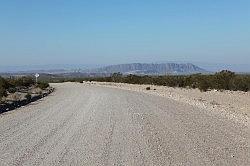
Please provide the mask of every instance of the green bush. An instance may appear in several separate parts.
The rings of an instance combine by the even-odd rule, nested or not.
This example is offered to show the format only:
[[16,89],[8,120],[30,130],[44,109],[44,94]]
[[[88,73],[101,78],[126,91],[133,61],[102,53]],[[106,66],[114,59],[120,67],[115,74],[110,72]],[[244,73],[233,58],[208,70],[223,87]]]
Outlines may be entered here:
[[172,87],[180,87],[197,88],[201,90],[202,91],[206,91],[210,89],[225,90],[232,90],[249,91],[250,89],[250,75],[238,75],[233,72],[227,70],[223,70],[223,71],[213,74],[209,75],[195,74],[191,75],[175,76],[144,76],[130,75],[124,76],[118,73],[113,74],[109,77],[94,78],[88,79],[84,79],[87,81],[89,80],[103,82],[117,82],[133,84],[143,84],[160,85]]
[[4,88],[0,86],[0,99],[1,101],[2,97],[6,95],[6,89],[4,89]]
[[42,89],[43,90],[49,87],[49,84],[48,83],[40,82],[35,86]]
[[234,73],[230,71],[224,70],[220,72],[215,74],[213,78],[213,85],[215,89],[224,90],[230,90],[230,81],[234,79],[235,77],[235,73]]
[[[5,79],[1,77],[0,78],[0,99],[4,96],[6,96],[8,91],[10,93],[14,93],[20,88],[28,88],[35,85],[35,84],[34,80],[30,77],[11,78],[9,78]],[[50,86],[49,85],[48,83],[40,82],[36,85],[36,86],[42,89],[45,89]],[[28,94],[27,93],[26,98],[30,100],[30,94]]]
[[198,83],[198,89],[201,91],[206,92],[209,88],[210,87],[208,82],[209,81],[203,78],[201,78]]
[[80,77],[72,78],[59,78],[51,79],[50,82],[69,82],[67,81],[76,82],[88,81],[107,82],[116,82],[120,83],[139,84],[158,85],[163,86],[176,87],[193,88],[197,88],[202,91],[206,91],[210,89],[225,90],[231,90],[250,91],[250,75],[240,75],[233,72],[226,70],[213,74],[205,75],[201,74],[185,75],[179,75],[157,76],[149,76],[127,75],[123,75],[120,73],[115,73],[108,77],[104,77],[78,78]]
[[15,87],[28,87],[35,84],[35,80],[34,82],[33,78],[29,77],[20,77],[22,78],[17,78],[7,79],[8,83],[9,81],[10,86]]
[[250,78],[248,77],[240,76],[236,76],[234,79],[230,80],[229,85],[229,89],[231,90],[235,90],[233,91],[237,90],[244,91],[246,92],[250,90]]
[[8,87],[8,92],[10,93],[14,93],[18,90],[14,87],[10,87],[9,89]]
[[28,93],[25,95],[25,98],[29,101],[30,101],[32,96],[30,95],[32,94]]
[[7,94],[7,92],[6,91],[9,86],[8,82],[4,79],[5,78],[0,77],[0,99],[4,96],[8,95]]
[[118,72],[119,73],[113,73],[111,76],[112,83],[113,82],[121,82],[122,80],[122,74]]

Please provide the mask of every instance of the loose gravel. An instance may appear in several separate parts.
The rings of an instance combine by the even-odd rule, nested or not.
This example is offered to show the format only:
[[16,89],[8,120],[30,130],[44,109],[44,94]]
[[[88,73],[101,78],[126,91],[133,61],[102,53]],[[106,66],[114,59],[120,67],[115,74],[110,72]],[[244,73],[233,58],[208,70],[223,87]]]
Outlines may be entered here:
[[56,89],[50,96],[19,109],[5,113],[0,115],[0,166],[25,165],[120,165],[204,165],[249,165],[250,161],[249,136],[249,127],[241,123],[216,114],[211,114],[205,109],[172,99],[149,94],[89,84],[72,83],[52,84]]

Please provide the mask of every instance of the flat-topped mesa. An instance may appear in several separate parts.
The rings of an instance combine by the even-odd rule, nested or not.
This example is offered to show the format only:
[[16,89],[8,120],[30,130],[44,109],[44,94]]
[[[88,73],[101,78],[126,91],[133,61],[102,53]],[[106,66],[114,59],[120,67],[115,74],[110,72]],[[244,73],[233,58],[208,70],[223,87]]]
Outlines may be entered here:
[[126,64],[112,65],[100,68],[94,69],[86,70],[86,72],[93,73],[117,73],[119,72],[123,74],[131,74],[150,75],[156,75],[175,74],[189,74],[200,73],[204,73],[207,71],[197,66],[190,63],[183,64],[171,63],[163,63],[157,64],[151,63],[153,64],[145,63],[132,63],[130,64]]

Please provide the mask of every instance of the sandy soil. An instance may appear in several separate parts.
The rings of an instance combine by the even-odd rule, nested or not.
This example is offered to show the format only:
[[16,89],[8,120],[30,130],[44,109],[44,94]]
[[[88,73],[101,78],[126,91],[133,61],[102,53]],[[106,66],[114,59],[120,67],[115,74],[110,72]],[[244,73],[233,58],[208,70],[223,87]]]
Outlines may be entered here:
[[[162,86],[146,85],[139,85],[119,83],[101,82],[83,82],[86,84],[95,84],[101,86],[111,87],[123,89],[128,90],[141,92],[149,94],[153,94],[189,104],[197,107],[206,109],[212,113],[216,114],[220,114],[225,116],[230,119],[237,121],[246,125],[250,125],[250,92],[230,91],[218,91],[214,90],[205,92],[201,92],[201,91],[197,89],[175,88]],[[146,90],[146,87],[150,87],[151,90]]]

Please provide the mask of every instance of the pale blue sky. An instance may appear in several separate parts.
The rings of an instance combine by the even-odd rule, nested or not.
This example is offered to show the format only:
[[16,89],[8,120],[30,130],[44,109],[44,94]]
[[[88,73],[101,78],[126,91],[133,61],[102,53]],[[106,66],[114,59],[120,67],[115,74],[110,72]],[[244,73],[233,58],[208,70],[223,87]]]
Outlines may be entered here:
[[156,0],[42,0],[0,0],[0,65],[59,64],[111,64],[137,62],[183,61],[188,62],[192,62],[196,61],[214,63],[250,64],[250,0],[244,0]]

